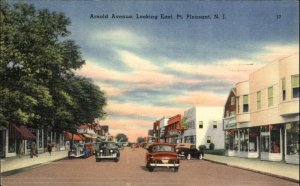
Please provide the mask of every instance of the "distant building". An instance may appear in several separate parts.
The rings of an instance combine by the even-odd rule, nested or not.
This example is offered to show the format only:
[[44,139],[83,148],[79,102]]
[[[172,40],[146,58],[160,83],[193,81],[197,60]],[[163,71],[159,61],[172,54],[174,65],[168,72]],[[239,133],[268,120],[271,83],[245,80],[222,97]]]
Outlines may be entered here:
[[204,107],[198,106],[200,107],[194,107],[184,112],[184,116],[188,124],[187,128],[184,132],[182,136],[183,140],[182,142],[186,142],[195,144],[197,148],[201,145],[205,145],[208,149],[211,143],[215,144],[215,149],[224,149],[224,133],[223,129],[222,124],[223,107]]
[[162,117],[161,119],[154,122],[153,124],[153,128],[154,134],[153,134],[156,139],[156,141],[162,142],[166,142],[166,139],[164,133],[165,135],[165,128],[168,124],[168,121],[169,119],[165,117]]
[[170,143],[174,143],[174,144],[182,142],[182,138],[183,128],[181,122],[182,118],[181,114],[177,114],[177,115],[170,117],[167,122],[168,123],[165,127],[165,131],[163,137],[165,140],[165,141]]

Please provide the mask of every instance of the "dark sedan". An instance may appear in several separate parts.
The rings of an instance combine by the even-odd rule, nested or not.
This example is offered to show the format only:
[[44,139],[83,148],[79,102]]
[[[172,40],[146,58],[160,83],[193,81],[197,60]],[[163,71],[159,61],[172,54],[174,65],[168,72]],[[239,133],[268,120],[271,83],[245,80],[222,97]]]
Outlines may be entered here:
[[192,158],[203,159],[204,155],[204,151],[200,150],[198,150],[194,144],[188,143],[181,143],[183,144],[178,144],[176,147],[176,151],[180,158],[184,158],[188,160],[190,160]]

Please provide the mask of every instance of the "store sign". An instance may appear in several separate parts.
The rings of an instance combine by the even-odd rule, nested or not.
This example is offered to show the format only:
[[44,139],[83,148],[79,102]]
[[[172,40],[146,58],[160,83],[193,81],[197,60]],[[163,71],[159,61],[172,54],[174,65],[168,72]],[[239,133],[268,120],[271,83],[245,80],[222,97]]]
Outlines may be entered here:
[[261,136],[270,136],[270,132],[261,132]]
[[232,118],[224,119],[224,129],[236,128],[237,126],[236,122],[236,118],[234,117]]

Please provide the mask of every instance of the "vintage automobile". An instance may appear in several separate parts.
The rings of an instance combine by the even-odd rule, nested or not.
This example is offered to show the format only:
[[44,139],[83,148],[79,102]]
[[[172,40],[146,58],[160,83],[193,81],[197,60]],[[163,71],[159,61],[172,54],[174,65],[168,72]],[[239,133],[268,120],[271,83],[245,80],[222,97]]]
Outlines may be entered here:
[[74,144],[73,147],[70,148],[68,152],[68,157],[71,158],[76,158],[81,157],[86,158],[90,156],[90,154],[89,150],[86,146],[86,144],[81,143],[79,144]]
[[103,159],[114,159],[116,163],[117,161],[118,163],[120,156],[120,152],[116,143],[111,141],[102,141],[104,142],[97,143],[98,147],[99,148],[96,148],[95,154],[96,162],[100,162],[102,158]]
[[146,158],[146,168],[151,172],[157,167],[162,167],[171,168],[176,172],[179,170],[180,160],[175,150],[175,145],[170,143],[157,142],[153,142],[147,149]]
[[188,160],[190,160],[192,158],[203,159],[204,155],[204,151],[200,150],[198,150],[194,144],[190,143],[180,143],[176,145],[176,151],[178,154],[180,158],[184,158]]

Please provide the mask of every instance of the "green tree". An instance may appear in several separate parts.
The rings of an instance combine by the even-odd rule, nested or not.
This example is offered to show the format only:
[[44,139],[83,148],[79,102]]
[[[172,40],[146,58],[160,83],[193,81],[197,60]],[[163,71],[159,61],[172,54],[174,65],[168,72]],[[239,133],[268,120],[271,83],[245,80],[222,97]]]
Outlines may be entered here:
[[[71,40],[67,40],[70,33],[67,28],[72,23],[63,13],[51,12],[46,9],[38,10],[32,5],[21,3],[10,5],[5,1],[1,1],[0,18],[1,31],[0,42],[1,57],[0,60],[0,72],[1,76],[0,85],[0,125],[5,125],[11,122],[26,124],[39,128],[56,127],[63,129],[68,128],[74,128],[82,122],[88,122],[93,120],[93,117],[100,117],[104,115],[103,107],[106,103],[103,94],[97,86],[93,85],[91,81],[83,78],[78,78],[74,75],[74,71],[82,66],[86,62],[82,59],[79,47]],[[76,96],[75,92],[82,93]],[[80,114],[86,109],[83,115]]]
[[115,136],[117,137],[115,137],[118,142],[128,142],[128,138],[125,134],[121,133],[120,133]]
[[185,129],[188,129],[188,122],[186,117],[183,117],[181,121],[181,127],[182,125],[183,129],[187,130]]
[[136,141],[138,142],[136,143],[140,143],[139,144],[143,142],[144,142],[144,138],[142,137],[138,137]]

